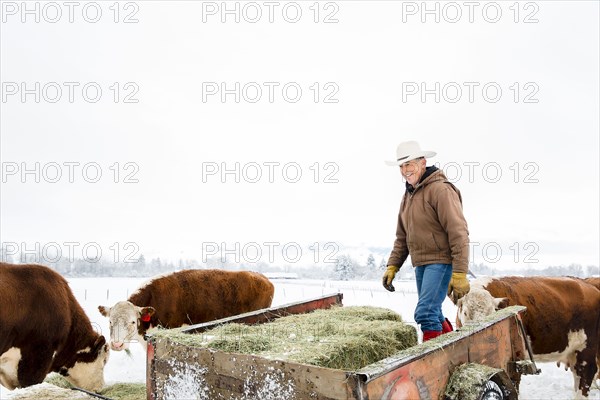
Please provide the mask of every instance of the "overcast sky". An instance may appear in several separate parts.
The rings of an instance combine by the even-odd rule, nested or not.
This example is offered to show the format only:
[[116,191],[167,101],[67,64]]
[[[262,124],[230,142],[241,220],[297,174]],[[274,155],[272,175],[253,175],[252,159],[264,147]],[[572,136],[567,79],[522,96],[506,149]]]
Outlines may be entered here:
[[0,241],[33,247],[56,243],[67,252],[66,242],[78,242],[77,256],[86,243],[100,243],[104,254],[113,254],[116,242],[120,260],[132,251],[124,246],[132,242],[139,253],[167,258],[202,258],[225,242],[230,249],[259,245],[265,262],[270,249],[280,255],[285,244],[317,245],[319,262],[330,252],[325,245],[391,247],[404,185],[398,170],[383,163],[394,158],[398,142],[417,139],[424,149],[438,152],[428,163],[438,163],[461,191],[476,263],[494,260],[500,250],[503,265],[599,264],[599,5],[597,1],[460,2],[407,2],[379,1],[287,2],[226,2],[166,1],[45,3],[1,2],[1,140]]

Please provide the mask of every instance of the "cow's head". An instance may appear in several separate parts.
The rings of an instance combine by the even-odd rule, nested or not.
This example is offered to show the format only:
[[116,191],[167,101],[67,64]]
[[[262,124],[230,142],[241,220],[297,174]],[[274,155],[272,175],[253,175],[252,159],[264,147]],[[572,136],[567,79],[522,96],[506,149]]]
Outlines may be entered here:
[[476,288],[472,288],[468,293],[457,301],[458,312],[457,313],[456,324],[458,328],[469,322],[478,321],[484,318],[497,310],[508,306],[508,298],[494,298],[489,292],[484,289]]
[[109,358],[109,352],[108,345],[104,336],[96,335],[93,343],[82,349],[77,351],[71,360],[64,366],[59,369],[59,373],[65,377],[71,384],[89,391],[99,392],[104,385],[104,379],[103,370]]
[[154,318],[155,310],[153,307],[138,307],[128,301],[117,302],[113,307],[98,306],[98,309],[102,315],[109,318],[109,323],[111,339],[111,350],[120,351],[128,348],[130,342],[139,341],[143,341],[143,336],[149,328],[156,325],[155,316]]

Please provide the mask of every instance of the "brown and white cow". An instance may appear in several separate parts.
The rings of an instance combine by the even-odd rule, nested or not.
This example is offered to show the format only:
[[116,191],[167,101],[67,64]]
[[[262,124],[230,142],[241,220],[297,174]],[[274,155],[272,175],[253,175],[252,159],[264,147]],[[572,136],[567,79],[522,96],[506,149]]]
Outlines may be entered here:
[[49,372],[57,372],[61,374],[74,385],[88,390],[99,391],[104,385],[103,369],[108,359],[109,351],[105,338],[94,331],[89,319],[73,295],[66,280],[56,272],[45,266],[32,264],[17,265],[0,263],[0,385],[12,390],[18,387],[25,387],[41,383]]
[[600,289],[600,277],[589,277],[587,278],[583,278],[583,279],[585,282],[590,284],[597,288],[599,291]]
[[118,351],[128,348],[129,342],[137,341],[146,346],[144,336],[148,329],[158,326],[173,328],[210,321],[260,309],[270,307],[274,293],[274,285],[263,275],[255,272],[245,271],[237,272],[213,269],[211,270],[185,270],[153,278],[142,286],[125,301],[118,302],[112,307],[98,306],[100,313],[109,318],[112,349]]
[[565,363],[565,368],[570,368],[574,378],[574,388],[577,397],[587,397],[597,371],[596,359],[599,343],[600,321],[600,291],[590,284],[576,278],[564,277],[501,277],[479,279],[471,283],[471,291],[457,302],[458,310],[457,325],[463,325],[468,322],[477,320],[500,308],[512,305],[521,305],[527,307],[523,321],[536,360],[542,362],[556,362],[558,366]]
[[[595,379],[596,387],[600,388],[600,333],[600,329],[598,335],[599,333],[598,343],[599,343],[597,355],[596,359],[597,365],[598,370]],[[589,277],[583,279],[585,282],[590,284],[597,288],[599,291],[600,289],[600,277]]]

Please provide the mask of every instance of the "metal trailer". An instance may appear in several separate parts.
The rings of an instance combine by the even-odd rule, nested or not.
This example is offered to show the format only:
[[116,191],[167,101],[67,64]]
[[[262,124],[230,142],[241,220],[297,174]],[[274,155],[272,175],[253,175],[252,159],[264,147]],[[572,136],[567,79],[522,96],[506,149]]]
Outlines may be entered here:
[[[147,400],[162,400],[170,397],[164,393],[168,387],[183,385],[182,374],[193,383],[194,396],[199,399],[318,399],[322,400],[335,399],[427,399],[478,400],[517,399],[521,374],[539,373],[527,342],[520,314],[525,311],[525,307],[513,306],[496,313],[483,322],[466,326],[432,340],[410,348],[359,370],[349,371],[326,368],[244,354],[231,353],[208,348],[193,347],[174,342],[163,336],[148,335],[147,370]],[[190,334],[198,334],[222,324],[231,323],[259,324],[287,315],[304,313],[342,304],[342,294],[335,294],[187,327],[184,331]]]

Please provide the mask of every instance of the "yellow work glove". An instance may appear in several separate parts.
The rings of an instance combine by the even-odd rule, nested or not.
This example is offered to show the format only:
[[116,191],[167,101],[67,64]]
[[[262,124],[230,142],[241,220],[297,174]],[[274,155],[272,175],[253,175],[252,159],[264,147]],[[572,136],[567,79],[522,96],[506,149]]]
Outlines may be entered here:
[[470,285],[466,275],[466,273],[458,272],[453,272],[448,288],[447,294],[455,304],[460,298],[467,294],[470,290]]
[[382,282],[385,289],[392,292],[396,290],[392,284],[392,282],[397,272],[399,271],[400,267],[392,265],[388,265],[388,266],[383,276]]

